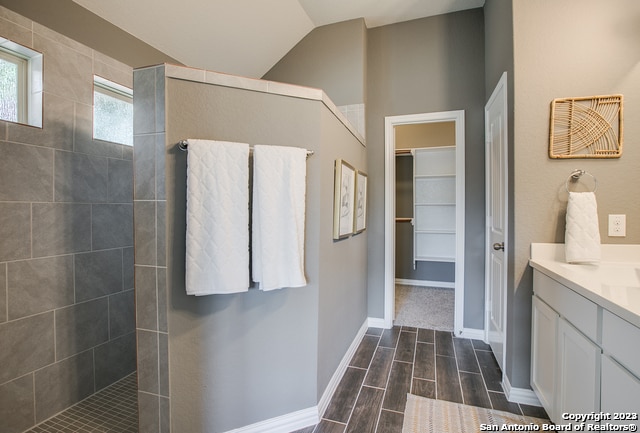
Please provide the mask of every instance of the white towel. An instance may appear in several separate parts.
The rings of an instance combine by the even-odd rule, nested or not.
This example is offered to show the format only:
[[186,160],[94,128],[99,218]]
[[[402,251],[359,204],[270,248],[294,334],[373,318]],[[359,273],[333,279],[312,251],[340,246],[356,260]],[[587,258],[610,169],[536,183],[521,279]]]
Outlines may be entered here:
[[248,232],[249,214],[249,144],[189,139],[188,144],[187,171],[187,207],[186,260],[186,294],[199,296],[220,293],[231,293],[247,291],[249,286],[249,236]]
[[600,237],[597,210],[596,198],[594,192],[570,192],[567,206],[565,240],[565,249],[566,261],[569,263],[590,263],[599,262],[601,257]]
[[306,285],[304,269],[305,204],[306,194],[306,150],[301,148],[257,145],[254,148],[253,207],[252,224],[252,268],[253,280],[258,282],[260,290],[271,290],[286,287],[300,287]]

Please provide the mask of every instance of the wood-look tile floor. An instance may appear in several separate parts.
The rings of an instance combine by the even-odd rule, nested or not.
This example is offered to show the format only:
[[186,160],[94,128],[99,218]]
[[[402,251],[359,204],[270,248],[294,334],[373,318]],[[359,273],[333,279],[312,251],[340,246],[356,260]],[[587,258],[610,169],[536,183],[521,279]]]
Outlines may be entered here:
[[481,341],[453,337],[453,333],[412,327],[395,327],[388,330],[369,328],[352,359],[321,421],[318,425],[299,430],[294,433],[401,433],[407,393],[536,417],[547,418],[543,408],[508,402],[501,385],[502,374],[489,346]]

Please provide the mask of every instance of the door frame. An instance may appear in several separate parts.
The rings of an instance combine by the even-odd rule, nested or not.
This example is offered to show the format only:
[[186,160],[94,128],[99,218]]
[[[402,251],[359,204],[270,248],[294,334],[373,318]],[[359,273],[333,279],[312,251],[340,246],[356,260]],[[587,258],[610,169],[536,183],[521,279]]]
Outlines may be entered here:
[[396,196],[395,187],[396,182],[395,169],[395,126],[410,124],[455,122],[456,158],[456,252],[454,294],[455,299],[454,316],[454,331],[456,336],[462,336],[464,329],[463,325],[464,307],[464,267],[465,223],[465,114],[464,110],[393,116],[385,116],[385,257],[384,280],[384,325],[387,329],[392,327],[395,313],[395,213]]
[[[485,106],[485,203],[485,321],[485,342],[489,343],[490,319],[490,291],[491,287],[489,266],[491,266],[491,242],[490,199],[491,190],[490,185],[492,173],[490,164],[491,158],[490,147],[487,139],[489,132],[488,108],[498,97],[502,97],[502,102],[505,112],[505,122],[503,132],[503,140],[505,144],[503,148],[506,174],[504,185],[504,238],[503,263],[503,298],[502,327],[503,331],[502,340],[502,366],[506,367],[506,346],[507,340],[506,336],[507,296],[508,252],[508,232],[509,224],[508,215],[509,211],[508,158],[508,101],[507,72],[504,72],[497,84]],[[503,370],[503,377],[507,374]]]

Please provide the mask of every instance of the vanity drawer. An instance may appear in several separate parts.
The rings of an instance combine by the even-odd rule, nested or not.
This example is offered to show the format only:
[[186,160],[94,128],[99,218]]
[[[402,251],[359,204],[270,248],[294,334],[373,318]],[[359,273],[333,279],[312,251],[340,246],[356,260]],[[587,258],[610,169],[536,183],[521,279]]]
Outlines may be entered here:
[[537,270],[534,270],[534,293],[574,326],[593,341],[597,341],[598,313],[598,306],[594,303],[565,286],[559,283]]
[[603,310],[602,340],[602,347],[607,352],[621,364],[625,366],[631,373],[640,378],[640,328],[635,326],[606,310]]

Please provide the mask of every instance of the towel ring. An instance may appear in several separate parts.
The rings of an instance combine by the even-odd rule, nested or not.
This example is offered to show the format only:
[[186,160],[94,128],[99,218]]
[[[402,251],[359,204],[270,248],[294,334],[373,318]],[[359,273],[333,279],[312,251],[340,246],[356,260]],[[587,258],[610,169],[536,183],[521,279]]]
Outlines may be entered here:
[[584,170],[579,169],[575,169],[566,180],[565,185],[567,192],[570,192],[569,187],[569,182],[577,182],[583,175],[587,175],[591,177],[592,178],[594,182],[594,186],[592,191],[590,192],[595,192],[597,189],[597,179],[591,174]]

